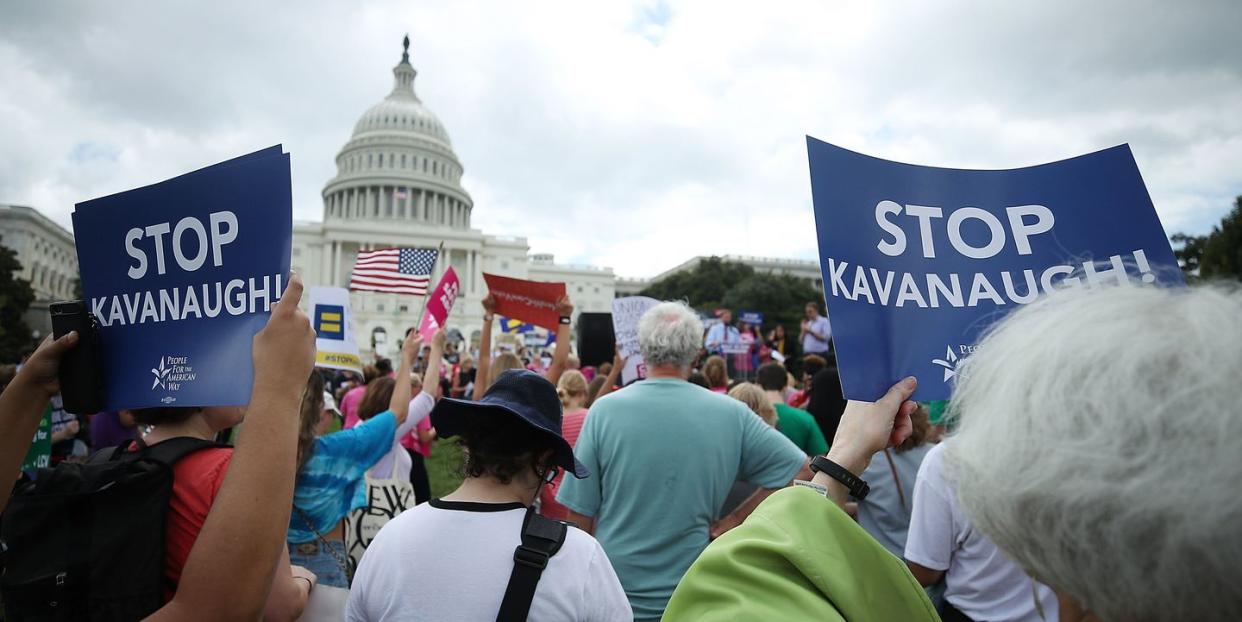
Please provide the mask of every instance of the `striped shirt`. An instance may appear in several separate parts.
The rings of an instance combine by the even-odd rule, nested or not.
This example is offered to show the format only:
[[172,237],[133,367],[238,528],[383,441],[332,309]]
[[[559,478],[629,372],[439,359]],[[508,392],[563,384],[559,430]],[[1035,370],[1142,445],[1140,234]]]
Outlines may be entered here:
[[330,531],[352,510],[367,506],[365,472],[389,452],[392,446],[397,426],[395,416],[391,411],[386,411],[350,429],[319,437],[314,444],[314,452],[298,474],[293,499],[294,507],[301,510],[292,512],[287,538],[290,543],[300,543],[316,541],[316,534],[307,527],[303,514],[314,524],[314,529],[322,534]]

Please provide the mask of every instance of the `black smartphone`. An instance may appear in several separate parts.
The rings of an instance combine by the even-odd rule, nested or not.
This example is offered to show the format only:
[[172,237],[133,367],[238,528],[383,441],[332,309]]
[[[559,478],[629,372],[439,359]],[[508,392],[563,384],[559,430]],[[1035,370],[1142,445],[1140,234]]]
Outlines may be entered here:
[[82,300],[54,302],[49,308],[54,339],[76,330],[79,336],[78,343],[63,356],[58,372],[63,406],[67,412],[83,415],[99,412],[104,409],[104,388],[101,364],[101,353],[97,322]]

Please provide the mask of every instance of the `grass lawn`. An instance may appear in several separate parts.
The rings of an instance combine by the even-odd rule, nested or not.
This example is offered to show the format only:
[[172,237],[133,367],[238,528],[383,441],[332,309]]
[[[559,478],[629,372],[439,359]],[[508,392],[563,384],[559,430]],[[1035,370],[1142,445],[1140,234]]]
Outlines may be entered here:
[[456,489],[462,481],[461,467],[463,462],[462,450],[456,438],[437,442],[433,447],[431,456],[426,462],[430,483],[432,498],[440,498]]

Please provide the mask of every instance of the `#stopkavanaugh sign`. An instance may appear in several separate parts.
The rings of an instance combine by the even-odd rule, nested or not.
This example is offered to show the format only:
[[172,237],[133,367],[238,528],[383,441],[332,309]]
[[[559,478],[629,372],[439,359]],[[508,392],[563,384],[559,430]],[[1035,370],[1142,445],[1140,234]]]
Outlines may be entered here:
[[621,356],[627,360],[621,374],[622,385],[626,385],[635,380],[645,378],[647,374],[646,366],[641,356],[638,334],[638,323],[643,314],[661,301],[641,295],[615,299],[612,303],[612,321]]
[[484,273],[484,278],[495,300],[497,313],[555,331],[558,327],[559,317],[555,307],[556,301],[566,293],[565,284],[530,281]]
[[453,307],[459,291],[460,285],[458,277],[452,267],[448,267],[427,302],[426,309],[419,329],[419,333],[425,341],[430,341],[436,331],[444,326]]
[[251,349],[253,335],[263,327],[285,287],[290,266],[291,226],[290,161],[279,145],[152,185],[77,204],[73,220],[82,283],[88,306],[99,323],[108,410],[163,406],[242,405],[249,401],[253,376]]
[[915,400],[947,400],[956,367],[990,324],[1018,306],[1063,289],[1138,282],[1182,283],[1182,276],[1128,146],[1124,145],[1059,162],[1012,170],[960,170],[909,165],[861,155],[808,137],[808,151],[821,265],[843,391],[848,399],[877,400],[896,380],[912,374],[920,380]]
[[349,290],[337,287],[311,287],[310,291],[311,311],[311,321],[316,333],[316,366],[321,368],[348,370],[363,373],[360,353],[352,329],[352,316]]

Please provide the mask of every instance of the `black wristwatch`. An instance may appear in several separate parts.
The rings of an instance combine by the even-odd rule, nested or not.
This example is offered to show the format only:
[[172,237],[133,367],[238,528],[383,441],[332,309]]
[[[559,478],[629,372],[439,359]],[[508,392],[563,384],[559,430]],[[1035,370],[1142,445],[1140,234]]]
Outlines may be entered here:
[[862,502],[869,493],[869,485],[863,480],[852,473],[847,469],[828,459],[824,456],[817,456],[811,460],[809,469],[813,472],[821,472],[836,480],[846,487],[854,498]]
[[572,325],[572,320],[571,316],[559,316],[559,324],[564,325]]

